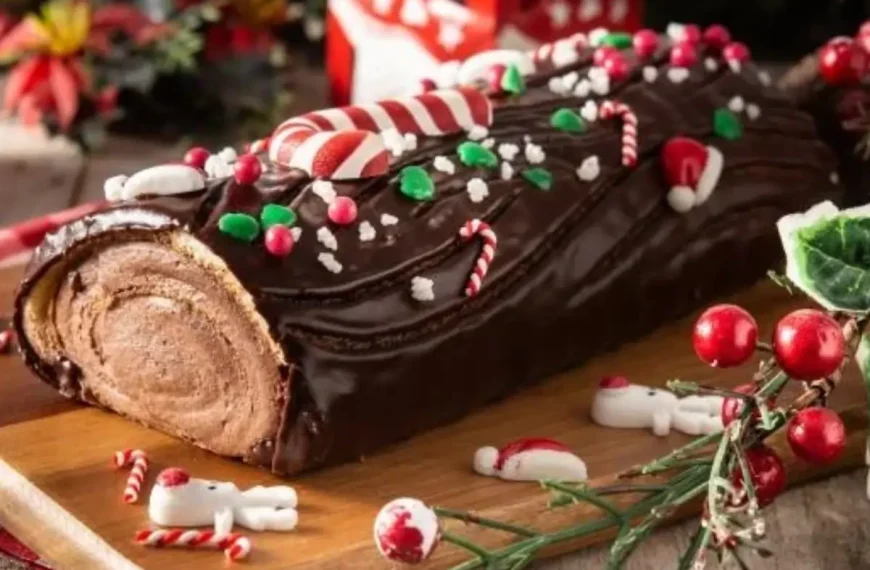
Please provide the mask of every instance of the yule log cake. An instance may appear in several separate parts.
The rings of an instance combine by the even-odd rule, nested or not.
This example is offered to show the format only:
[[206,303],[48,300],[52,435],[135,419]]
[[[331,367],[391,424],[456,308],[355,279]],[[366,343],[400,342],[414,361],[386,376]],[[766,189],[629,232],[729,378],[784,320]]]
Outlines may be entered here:
[[27,364],[68,398],[103,407],[203,447],[283,474],[354,459],[423,430],[433,428],[643,333],[717,296],[756,281],[780,256],[775,220],[841,193],[831,180],[836,160],[817,136],[812,118],[794,107],[749,60],[748,50],[717,27],[702,34],[689,25],[670,37],[650,33],[576,36],[529,54],[502,50],[476,56],[444,76],[438,89],[400,100],[311,113],[288,120],[243,156],[193,149],[182,164],[164,165],[106,182],[112,207],[65,226],[39,246],[18,294],[16,323]]

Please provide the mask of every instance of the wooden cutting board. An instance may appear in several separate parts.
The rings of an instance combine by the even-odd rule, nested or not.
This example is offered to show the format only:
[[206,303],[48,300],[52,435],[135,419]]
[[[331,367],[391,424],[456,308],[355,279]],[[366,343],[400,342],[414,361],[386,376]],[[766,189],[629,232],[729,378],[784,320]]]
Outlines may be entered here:
[[[599,377],[620,372],[636,382],[660,385],[674,377],[731,387],[748,379],[752,367],[726,371],[713,370],[696,361],[688,338],[693,319],[685,319],[633,344],[446,427],[421,436],[353,464],[305,475],[292,481],[300,496],[300,525],[292,534],[264,533],[253,535],[254,551],[245,564],[254,569],[320,569],[367,570],[393,567],[378,556],[371,539],[372,518],[385,502],[399,496],[416,496],[431,504],[474,511],[485,516],[552,530],[600,514],[584,506],[548,511],[545,494],[534,483],[508,483],[478,476],[470,471],[471,453],[481,445],[500,445],[519,436],[552,436],[572,446],[586,460],[592,480],[607,481],[626,468],[668,452],[689,439],[679,434],[660,439],[643,430],[613,430],[594,426],[588,418],[588,406]],[[0,357],[0,523],[61,569],[145,569],[225,568],[226,562],[217,552],[146,549],[131,543],[135,530],[149,526],[143,499],[133,507],[120,501],[126,476],[109,468],[112,452],[129,446],[146,450],[154,462],[143,495],[145,500],[154,475],[165,466],[186,466],[196,477],[234,481],[241,487],[279,482],[265,472],[211,455],[186,444],[101,411],[69,404],[29,374],[16,357]],[[846,455],[834,469],[841,470],[862,464],[865,431],[864,394],[853,367],[831,404],[842,413],[851,434]],[[766,283],[732,299],[752,311],[767,335],[778,315],[808,303]],[[779,442],[792,485],[827,474],[797,462]],[[464,552],[443,545],[425,568],[446,568],[467,558]],[[0,313],[7,309],[19,270],[0,271]],[[506,537],[469,527],[452,529],[489,544],[497,544]],[[609,536],[603,534],[565,546],[561,551],[576,549]],[[585,331],[578,331],[577,342],[582,342]],[[693,514],[687,509],[677,516]]]

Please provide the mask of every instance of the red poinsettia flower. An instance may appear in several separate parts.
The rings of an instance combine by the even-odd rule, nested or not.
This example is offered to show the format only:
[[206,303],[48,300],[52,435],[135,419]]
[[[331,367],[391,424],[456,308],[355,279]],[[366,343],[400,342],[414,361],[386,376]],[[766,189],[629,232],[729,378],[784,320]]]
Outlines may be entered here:
[[205,55],[208,60],[215,61],[235,55],[242,55],[258,53],[265,54],[271,49],[274,39],[269,30],[255,29],[241,23],[223,23],[210,27],[205,33]]

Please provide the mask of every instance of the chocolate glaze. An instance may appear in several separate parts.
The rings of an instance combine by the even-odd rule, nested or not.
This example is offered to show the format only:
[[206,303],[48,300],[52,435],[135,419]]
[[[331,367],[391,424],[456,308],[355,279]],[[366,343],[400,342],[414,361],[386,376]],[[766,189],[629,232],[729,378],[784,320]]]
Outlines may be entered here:
[[[818,137],[812,118],[796,109],[777,89],[763,86],[752,64],[735,74],[723,64],[714,73],[697,64],[683,84],[669,81],[664,49],[654,62],[660,77],[651,85],[641,78],[641,65],[608,95],[629,104],[639,117],[639,163],[633,170],[620,166],[620,121],[598,121],[581,135],[559,132],[549,126],[549,117],[557,108],[583,106],[581,98],[554,95],[545,85],[557,70],[546,70],[529,79],[529,90],[520,97],[498,100],[490,136],[523,147],[526,134],[547,153],[543,165],[555,175],[552,191],[541,191],[518,177],[502,182],[495,171],[462,167],[454,151],[462,136],[429,139],[395,161],[387,177],[336,185],[337,192],[357,199],[360,218],[376,226],[376,240],[360,242],[356,226],[334,229],[343,272],[331,274],[316,259],[325,250],[314,234],[326,221],[326,207],[302,174],[273,167],[255,188],[220,180],[194,195],[127,202],[72,224],[46,239],[30,264],[17,300],[20,333],[21,310],[33,285],[70,251],[99,241],[100,236],[185,228],[221,257],[252,296],[287,356],[290,397],[262,404],[286,407],[277,433],[267,434],[246,459],[283,474],[353,459],[424,430],[452,421],[472,410],[638,336],[714,298],[754,282],[781,257],[774,224],[779,217],[840,194],[829,180],[836,160]],[[723,151],[724,173],[710,201],[683,216],[669,209],[658,157],[663,142],[676,135],[692,136]],[[261,245],[238,242],[216,229],[220,215],[231,210],[255,214],[269,201],[294,207],[304,232],[290,257],[272,258]],[[465,221],[477,217],[489,222],[499,237],[498,251],[478,297],[465,298],[461,291],[480,249],[479,242],[461,243],[456,232]],[[745,136],[730,142],[713,136],[712,113],[738,95],[762,108],[756,122],[744,118]],[[409,163],[426,166],[436,182],[437,199],[424,203],[410,201],[398,191],[398,171]],[[47,381],[58,386],[54,363],[44,362],[24,337],[25,360]],[[434,279],[435,301],[421,304],[410,297],[410,279],[417,275]],[[600,157],[601,175],[592,182],[580,182],[574,170],[591,154]],[[481,176],[489,185],[490,197],[475,205],[464,192],[467,180]],[[453,176],[435,172],[430,163],[438,155],[446,155],[458,166]],[[588,51],[580,62],[557,72],[585,71],[592,54]],[[387,228],[378,221],[387,212],[400,220]],[[527,165],[521,151],[514,165]]]

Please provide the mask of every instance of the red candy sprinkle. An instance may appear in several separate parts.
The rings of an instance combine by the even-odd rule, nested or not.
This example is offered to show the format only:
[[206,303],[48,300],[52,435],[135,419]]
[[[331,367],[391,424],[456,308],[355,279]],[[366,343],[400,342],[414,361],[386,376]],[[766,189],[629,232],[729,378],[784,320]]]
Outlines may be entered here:
[[592,61],[594,65],[599,67],[603,66],[605,62],[608,58],[614,54],[620,54],[619,50],[612,46],[604,45],[597,48],[593,53]]
[[732,42],[723,48],[722,54],[725,60],[729,62],[737,62],[741,63],[749,61],[751,53],[748,47],[743,42]]
[[239,157],[233,165],[235,181],[244,185],[255,183],[260,177],[262,173],[262,166],[258,158],[252,154],[246,154]]
[[657,51],[659,44],[659,37],[657,33],[650,29],[644,29],[635,33],[633,37],[633,46],[636,53],[639,57],[644,59],[652,57]]
[[330,204],[327,212],[329,220],[338,225],[348,225],[354,222],[357,217],[357,206],[355,202],[352,198],[344,196],[339,196]]
[[501,92],[502,90],[501,83],[507,68],[505,64],[494,64],[487,69],[486,75],[486,79],[490,90],[496,92]]
[[696,63],[697,63],[698,58],[696,50],[693,44],[685,42],[682,42],[672,47],[670,54],[670,64],[676,67],[690,67]]
[[628,77],[630,69],[628,64],[621,52],[617,51],[612,53],[603,61],[602,66],[607,72],[610,78],[615,81],[620,81],[625,79]]
[[283,225],[274,225],[267,230],[264,237],[264,244],[268,252],[277,257],[285,257],[290,254],[295,244],[292,233],[288,227]]
[[183,158],[183,163],[194,168],[203,169],[207,160],[210,156],[211,153],[206,149],[202,147],[191,147],[185,154]]
[[731,35],[727,28],[719,24],[715,24],[707,27],[703,34],[703,39],[706,44],[715,49],[720,50],[724,49],[727,45],[731,43]]

